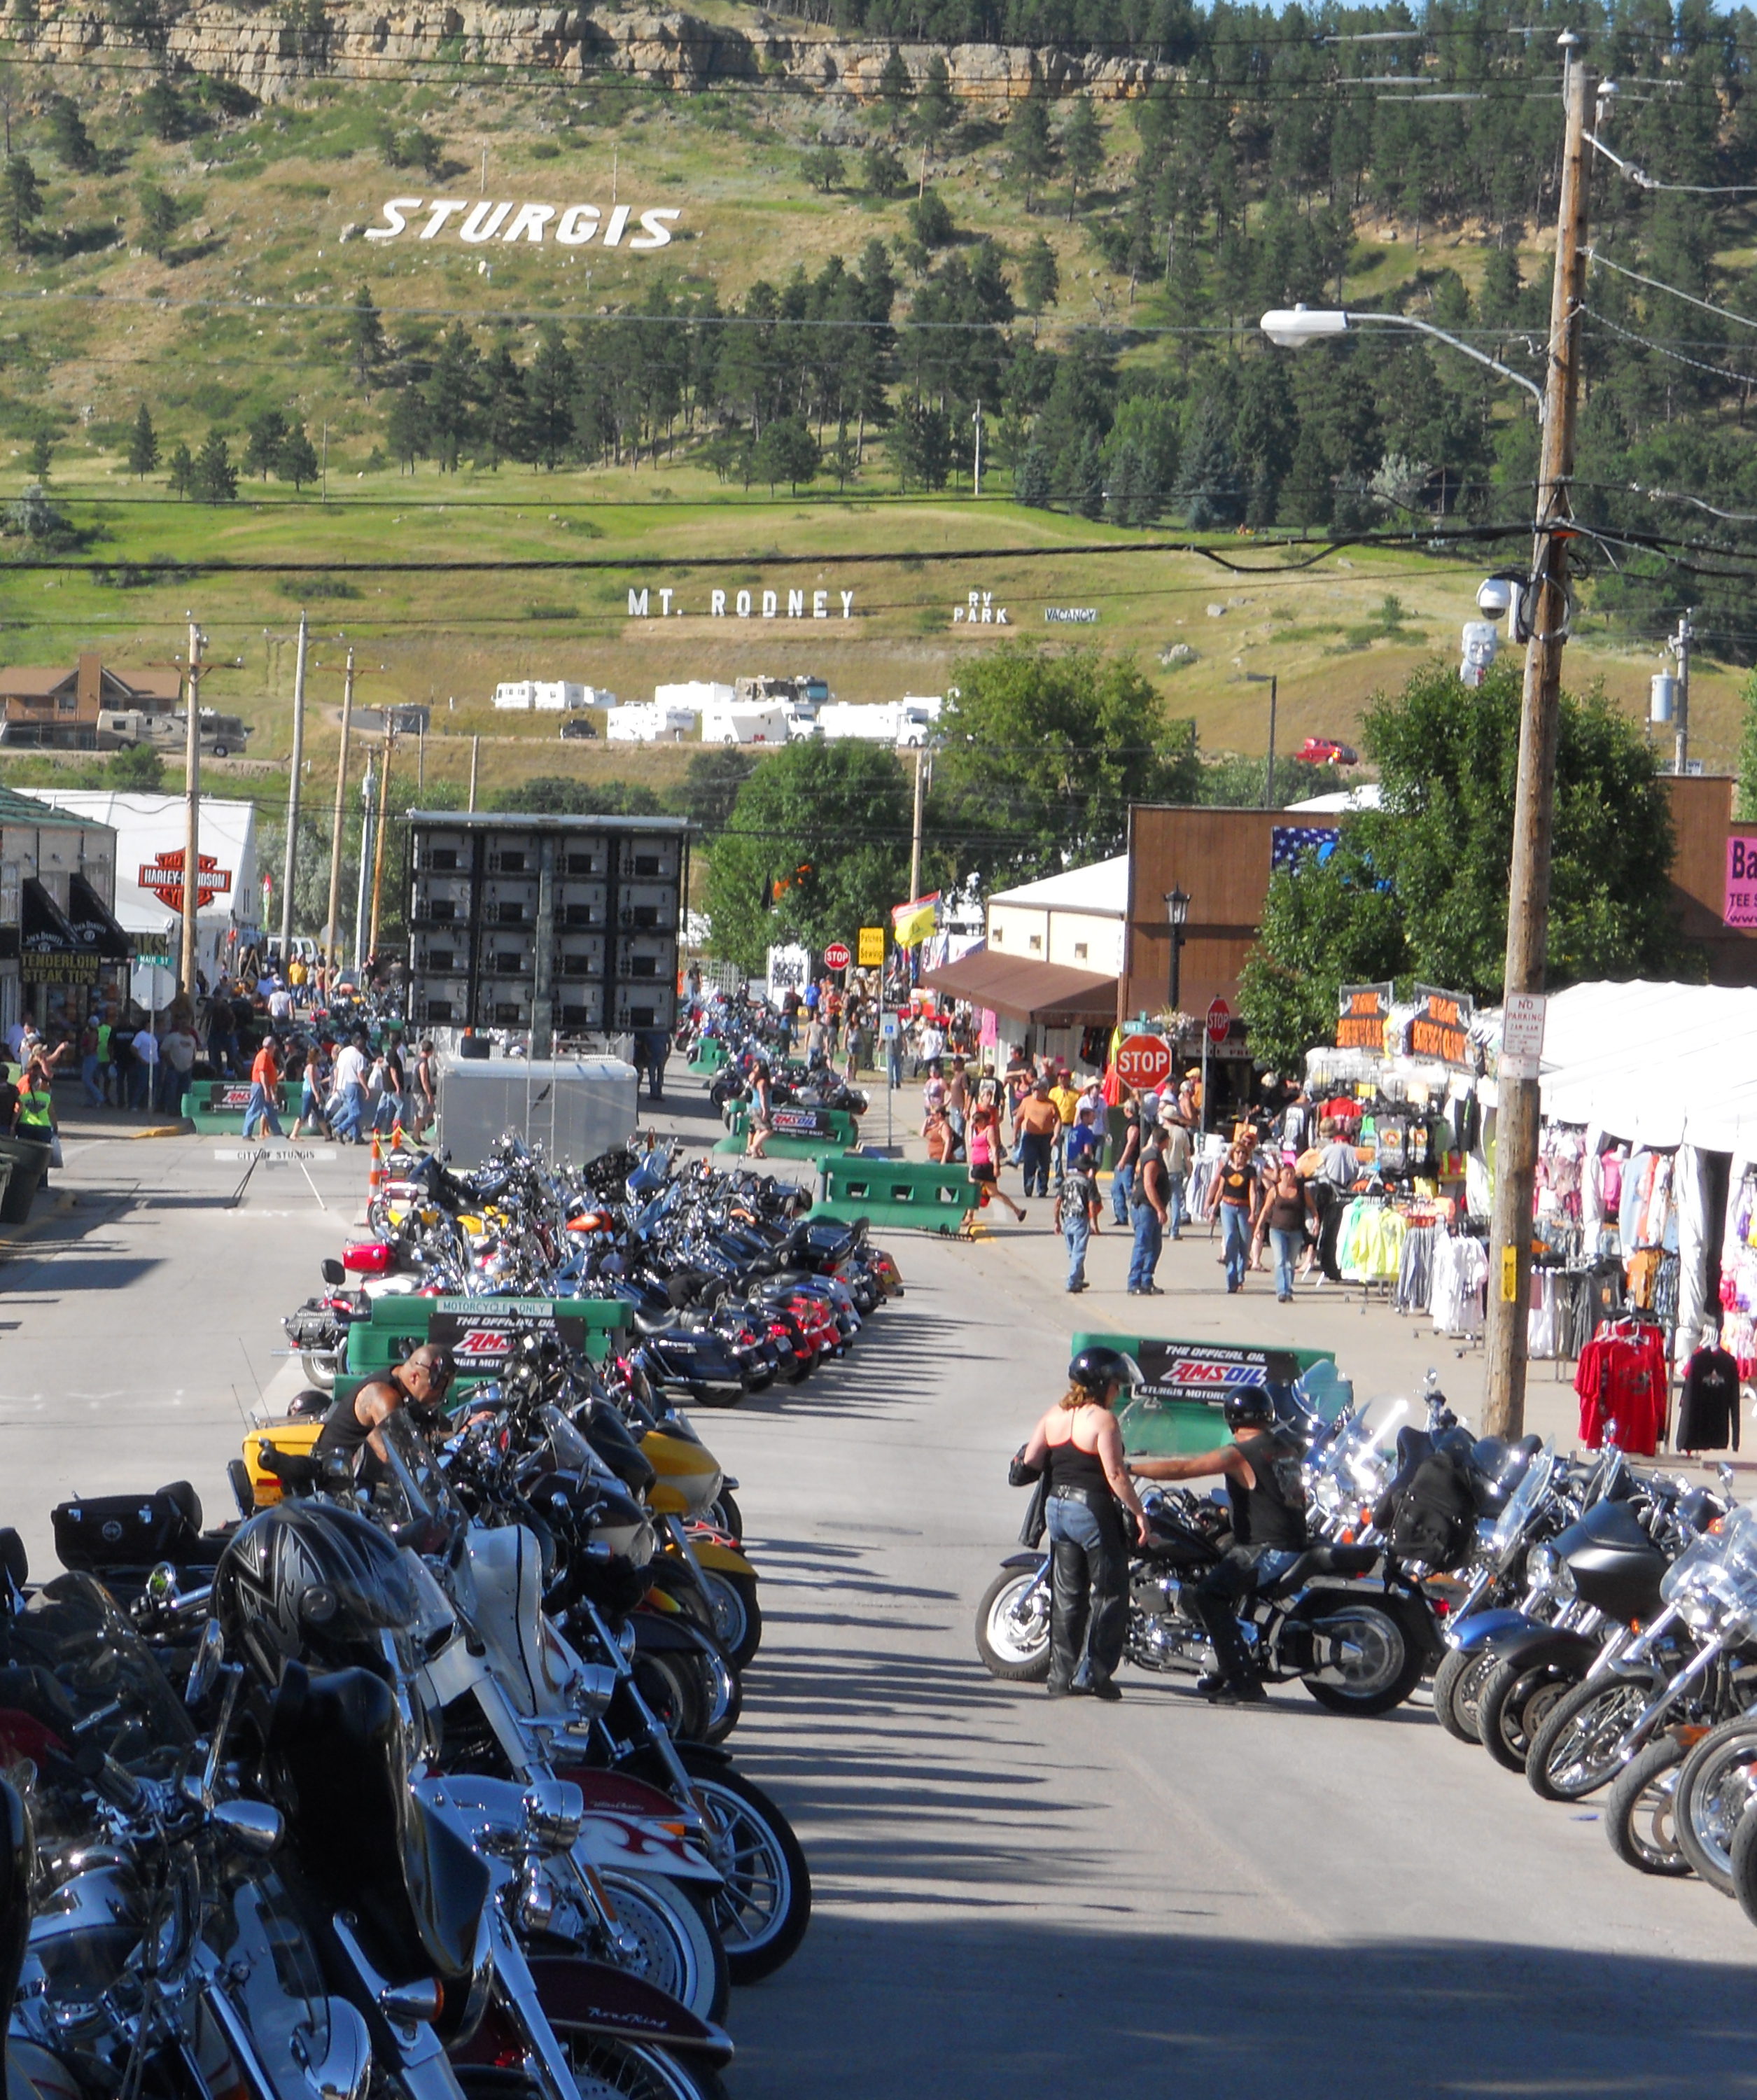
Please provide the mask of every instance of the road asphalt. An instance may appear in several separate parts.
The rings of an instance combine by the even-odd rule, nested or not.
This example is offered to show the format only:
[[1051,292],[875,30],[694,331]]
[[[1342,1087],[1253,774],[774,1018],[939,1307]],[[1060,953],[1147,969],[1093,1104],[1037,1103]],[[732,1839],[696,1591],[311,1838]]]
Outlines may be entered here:
[[[973,1607],[1015,1539],[1024,1498],[1006,1486],[1006,1459],[1057,1390],[1075,1327],[1331,1347],[1362,1393],[1412,1393],[1431,1364],[1463,1414],[1480,1405],[1480,1357],[1353,1293],[1309,1291],[1278,1308],[1266,1275],[1228,1299],[1205,1229],[1165,1253],[1159,1300],[1125,1296],[1126,1238],[1106,1229],[1091,1251],[1089,1292],[1072,1299],[1044,1203],[971,1243],[893,1234],[907,1295],[876,1317],[845,1364],[697,1424],[734,1476],[763,1584],[766,1634],[732,1748],[794,1816],[816,1877],[814,1923],[798,1957],[777,1978],[734,1996],[732,2100],[1102,2100],[1191,2086],[1251,2100],[1329,2100],[1340,2090],[1442,2096],[1757,2094],[1757,1942],[1737,1908],[1697,1883],[1640,1877],[1610,1855],[1594,1803],[1556,1807],[1437,1728],[1423,1702],[1375,1722],[1333,1717],[1291,1687],[1257,1710],[1210,1710],[1181,1680],[1125,1670],[1122,1703],[1060,1702],[989,1679],[973,1648]],[[227,1200],[242,1169],[214,1159],[214,1139],[129,1140],[73,1125],[60,1189],[0,1274],[0,1407],[7,1489],[3,1511],[48,1566],[47,1508],[60,1497],[193,1480],[214,1519],[229,1507],[222,1473],[251,1409],[295,1383],[278,1327],[363,1205],[363,1153],[315,1168],[321,1211],[295,1169],[263,1169],[235,1209]],[[701,1143],[715,1134],[700,1088],[674,1075],[660,1123]],[[1533,1371],[1531,1423],[1569,1440],[1573,1395],[1544,1365]]]

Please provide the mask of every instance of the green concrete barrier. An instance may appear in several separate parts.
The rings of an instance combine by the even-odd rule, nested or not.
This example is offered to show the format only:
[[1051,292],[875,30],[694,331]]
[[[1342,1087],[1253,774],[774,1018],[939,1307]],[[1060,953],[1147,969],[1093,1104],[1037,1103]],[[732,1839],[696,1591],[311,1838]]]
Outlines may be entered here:
[[[1230,1438],[1222,1412],[1227,1393],[1243,1386],[1292,1383],[1319,1364],[1335,1367],[1333,1352],[1217,1343],[1124,1334],[1081,1331],[1071,1337],[1070,1357],[1093,1346],[1116,1349],[1132,1357],[1140,1366],[1144,1381],[1121,1401],[1116,1410],[1126,1451],[1133,1455],[1159,1457],[1194,1455],[1216,1449]],[[1338,1405],[1352,1395],[1352,1388],[1339,1375],[1324,1380]]]
[[[771,1131],[766,1153],[771,1158],[806,1158],[831,1152],[853,1152],[859,1140],[859,1119],[850,1111],[782,1105],[771,1110]],[[726,1157],[743,1153],[748,1138],[749,1105],[741,1101],[731,1105],[727,1111],[728,1136],[714,1146],[715,1153]]]
[[414,1347],[430,1339],[452,1348],[458,1365],[455,1392],[500,1376],[515,1337],[523,1333],[551,1331],[596,1363],[604,1361],[631,1322],[633,1308],[620,1301],[604,1299],[552,1300],[545,1299],[430,1298],[399,1294],[375,1299],[370,1320],[355,1323],[349,1329],[345,1368],[337,1376],[336,1396],[349,1399],[364,1383],[404,1361]]
[[[192,1123],[199,1133],[241,1135],[251,1090],[251,1081],[245,1079],[196,1080],[190,1083],[183,1096],[182,1114]],[[289,1112],[281,1107],[276,1115],[284,1116]]]
[[713,1076],[729,1061],[724,1043],[719,1038],[704,1038],[699,1042],[695,1052],[689,1060],[688,1069],[699,1076]]
[[903,1228],[951,1235],[965,1231],[969,1216],[978,1207],[978,1190],[969,1180],[965,1166],[871,1159],[855,1154],[824,1158],[820,1176],[822,1191],[813,1215],[850,1221],[863,1216],[880,1229]]

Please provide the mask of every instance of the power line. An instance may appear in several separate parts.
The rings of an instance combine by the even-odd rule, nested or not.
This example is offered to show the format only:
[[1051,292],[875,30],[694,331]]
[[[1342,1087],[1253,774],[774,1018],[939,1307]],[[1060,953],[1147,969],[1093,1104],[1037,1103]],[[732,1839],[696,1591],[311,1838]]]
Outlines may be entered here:
[[1743,315],[1623,266],[1606,257],[1596,247],[1587,248],[1588,262],[1746,329],[1757,330],[1757,318]]
[[1729,196],[1757,196],[1757,184],[1737,185],[1706,185],[1667,182],[1650,176],[1639,166],[1620,157],[1590,132],[1585,133],[1586,142],[1639,188],[1648,192]]

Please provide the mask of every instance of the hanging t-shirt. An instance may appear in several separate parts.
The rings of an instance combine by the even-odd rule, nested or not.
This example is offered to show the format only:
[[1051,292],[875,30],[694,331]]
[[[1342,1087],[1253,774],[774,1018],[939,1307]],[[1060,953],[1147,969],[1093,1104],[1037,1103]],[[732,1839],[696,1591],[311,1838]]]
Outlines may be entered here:
[[1725,1349],[1718,1348],[1699,1349],[1690,1359],[1685,1370],[1675,1444],[1680,1451],[1739,1449],[1739,1374],[1737,1362]]
[[1653,1455],[1664,1427],[1667,1396],[1667,1366],[1660,1330],[1653,1325],[1637,1323],[1606,1327],[1587,1344],[1579,1360],[1574,1383],[1580,1401],[1580,1436],[1587,1448],[1597,1449],[1609,1443],[1631,1454]]

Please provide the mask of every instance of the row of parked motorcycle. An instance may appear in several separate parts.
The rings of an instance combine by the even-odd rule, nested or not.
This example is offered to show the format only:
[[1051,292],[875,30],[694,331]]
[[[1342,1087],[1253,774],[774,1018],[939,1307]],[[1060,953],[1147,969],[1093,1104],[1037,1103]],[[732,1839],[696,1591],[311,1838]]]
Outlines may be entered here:
[[[857,1228],[814,1235],[792,1192],[765,1179],[682,1173],[669,1153],[622,1153],[567,1173],[509,1142],[483,1170],[458,1176],[442,1159],[403,1160],[373,1200],[382,1266],[342,1267],[322,1303],[346,1324],[326,1362],[330,1387],[347,1379],[345,1326],[371,1312],[360,1279],[501,1308],[496,1374],[460,1388],[448,1418],[391,1413],[374,1482],[316,1447],[329,1392],[309,1390],[289,1416],[258,1425],[230,1470],[240,1517],[210,1529],[190,1486],[62,1505],[53,1515],[60,1574],[34,1582],[16,1533],[0,1534],[0,2002],[7,2007],[7,2100],[716,2100],[730,2056],[729,1990],[772,1974],[800,1946],[810,1917],[810,1873],[787,1815],[727,1751],[762,1621],[735,1489],[680,1405],[694,1388],[652,1344],[735,1304],[752,1323],[798,1295],[825,1317],[785,1374],[802,1378],[844,1352],[897,1277]],[[594,1363],[564,1317],[519,1305],[603,1241],[622,1265],[589,1260],[568,1278],[575,1298],[638,1294],[637,1326]],[[740,1392],[777,1374],[779,1352],[740,1370]],[[649,1307],[648,1277],[673,1286]]]
[[[1567,1457],[1530,1436],[1513,1445],[1472,1436],[1452,1414],[1429,1374],[1425,1427],[1397,1423],[1406,1409],[1332,1407],[1306,1383],[1271,1388],[1280,1429],[1297,1448],[1311,1546],[1246,1606],[1242,1630],[1266,1683],[1296,1681],[1330,1710],[1369,1716],[1390,1711],[1428,1679],[1438,1722],[1553,1802],[1576,1802],[1603,1793],[1602,1824],[1618,1856],[1649,1874],[1699,1877],[1757,1917],[1757,1510],[1734,1502],[1728,1467],[1712,1488],[1631,1462],[1615,1448]],[[1182,1489],[1146,1494],[1150,1537],[1132,1550],[1127,1657],[1141,1668],[1192,1674],[1214,1667],[1213,1648],[1187,1593],[1231,1542],[1225,1503]],[[1044,1551],[1012,1555],[978,1607],[978,1652],[995,1677],[1039,1682],[1048,1674],[1049,1564]]]
[[713,1043],[725,1060],[709,1081],[709,1100],[720,1110],[748,1097],[759,1070],[767,1077],[771,1106],[842,1110],[861,1115],[871,1104],[867,1092],[844,1081],[822,1051],[796,1057],[789,1021],[761,999],[737,999],[717,993],[679,1017],[674,1047],[696,1059]]

